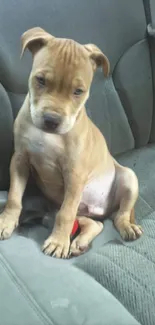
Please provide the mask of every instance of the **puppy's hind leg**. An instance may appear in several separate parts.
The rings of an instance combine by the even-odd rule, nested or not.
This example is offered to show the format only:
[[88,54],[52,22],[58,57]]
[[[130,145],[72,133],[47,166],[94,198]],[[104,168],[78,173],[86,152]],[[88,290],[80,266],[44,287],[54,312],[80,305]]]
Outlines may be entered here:
[[134,240],[138,238],[142,235],[142,230],[140,226],[135,224],[134,212],[134,208],[136,201],[138,197],[138,182],[137,178],[135,174],[131,169],[123,167],[116,163],[116,183],[117,181],[116,188],[116,198],[119,203],[119,209],[114,219],[114,224],[121,236],[124,240]]
[[78,218],[80,230],[80,233],[73,241],[70,248],[70,252],[69,255],[72,256],[78,256],[82,254],[88,250],[89,246],[89,245],[96,236],[101,232],[103,228],[103,224],[102,222],[93,220],[87,217],[83,217],[85,216]]

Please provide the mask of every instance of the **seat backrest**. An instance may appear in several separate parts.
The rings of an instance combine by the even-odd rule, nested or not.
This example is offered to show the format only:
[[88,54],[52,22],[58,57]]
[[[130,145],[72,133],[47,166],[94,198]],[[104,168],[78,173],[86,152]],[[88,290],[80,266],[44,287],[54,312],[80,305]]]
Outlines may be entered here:
[[0,132],[1,136],[0,147],[1,160],[0,165],[0,188],[6,188],[8,180],[8,166],[10,158],[12,143],[12,127],[13,119],[18,113],[27,91],[27,81],[31,66],[32,59],[30,53],[26,53],[24,58],[20,61],[20,38],[22,33],[26,30],[35,26],[40,26],[55,36],[61,37],[72,38],[82,43],[93,43],[100,47],[103,52],[108,56],[111,66],[111,76],[105,80],[101,70],[97,71],[93,82],[90,98],[86,104],[88,113],[103,133],[107,141],[109,148],[114,155],[124,152],[133,148],[145,145],[149,142],[153,110],[152,76],[149,49],[146,37],[146,19],[143,4],[143,0],[99,0],[95,1],[89,0],[78,1],[68,0],[50,0],[52,1],[32,0],[27,1],[23,0],[6,0],[0,2],[0,79],[1,85],[0,89],[1,107]]

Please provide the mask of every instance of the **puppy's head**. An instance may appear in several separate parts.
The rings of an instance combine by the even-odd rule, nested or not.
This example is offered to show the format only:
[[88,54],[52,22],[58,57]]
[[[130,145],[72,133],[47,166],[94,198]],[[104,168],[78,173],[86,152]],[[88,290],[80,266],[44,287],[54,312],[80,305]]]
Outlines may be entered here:
[[47,132],[62,134],[67,133],[73,126],[81,110],[89,96],[89,91],[94,72],[98,66],[102,66],[105,76],[108,76],[109,72],[109,61],[99,48],[92,44],[82,45],[72,40],[55,38],[51,35],[42,29],[37,27],[26,31],[22,36],[22,55],[27,47],[32,52],[33,58],[33,64],[31,73],[29,79],[29,86],[30,108],[32,122],[39,128]]

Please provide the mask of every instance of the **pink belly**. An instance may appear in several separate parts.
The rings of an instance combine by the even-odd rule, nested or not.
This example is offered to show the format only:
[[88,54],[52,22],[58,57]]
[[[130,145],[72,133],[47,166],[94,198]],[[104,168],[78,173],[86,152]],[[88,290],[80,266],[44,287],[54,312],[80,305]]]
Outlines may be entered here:
[[81,201],[79,206],[78,213],[79,215],[92,216],[102,216],[106,214],[109,209],[110,205],[113,205],[113,189],[115,177],[115,169],[113,169],[105,175],[92,180],[85,187],[83,192]]

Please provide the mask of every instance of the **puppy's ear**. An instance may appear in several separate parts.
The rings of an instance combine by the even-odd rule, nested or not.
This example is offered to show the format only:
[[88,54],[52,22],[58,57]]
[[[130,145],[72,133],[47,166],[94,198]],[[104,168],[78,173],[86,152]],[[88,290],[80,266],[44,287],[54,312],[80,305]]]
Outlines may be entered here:
[[22,35],[21,40],[22,44],[22,48],[21,57],[22,57],[27,47],[31,52],[33,56],[42,46],[46,45],[49,40],[53,38],[53,36],[46,32],[46,31],[39,27],[35,27],[33,28],[28,30]]
[[107,77],[109,75],[110,71],[110,63],[107,57],[106,56],[96,45],[92,44],[87,44],[83,46],[85,47],[85,48],[89,53],[90,59],[91,59],[93,63],[93,67],[95,71],[97,69],[95,68],[102,66],[105,77]]

